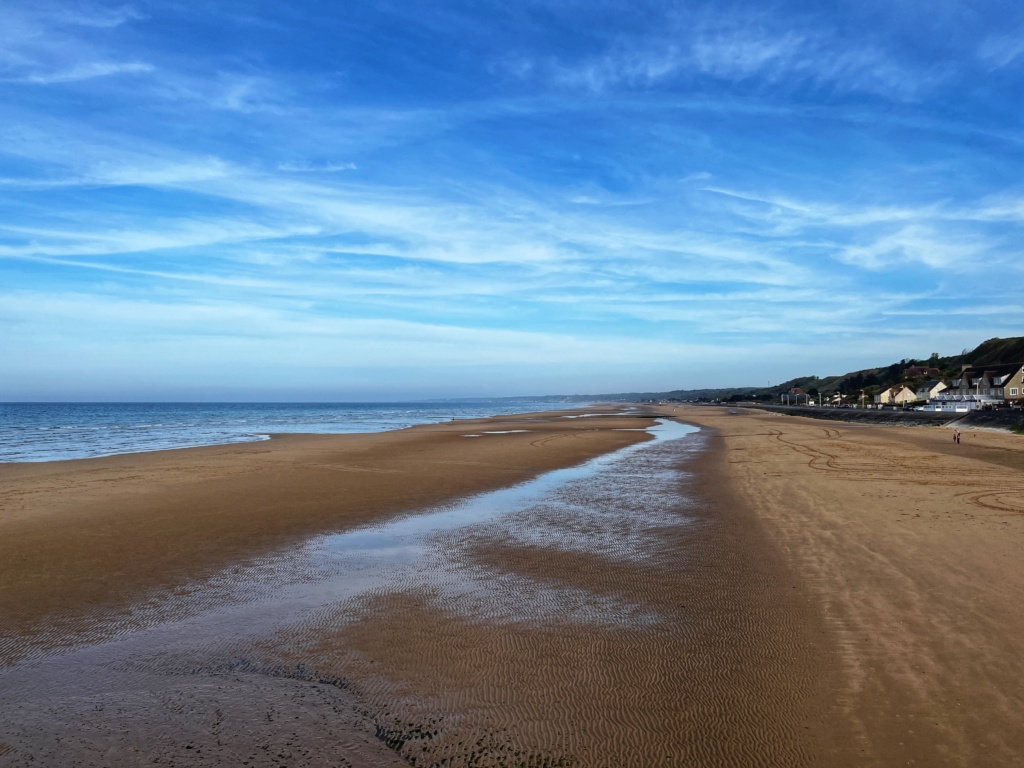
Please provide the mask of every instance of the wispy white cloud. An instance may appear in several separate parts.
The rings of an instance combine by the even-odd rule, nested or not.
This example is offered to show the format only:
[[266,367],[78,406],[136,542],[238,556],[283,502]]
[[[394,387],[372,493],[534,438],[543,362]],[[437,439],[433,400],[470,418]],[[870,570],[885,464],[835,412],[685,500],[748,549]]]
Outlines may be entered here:
[[74,230],[66,228],[48,230],[8,225],[0,227],[0,231],[31,239],[25,245],[0,245],[0,257],[13,258],[44,256],[63,257],[123,254],[185,248],[206,247],[232,243],[258,241],[294,236],[311,236],[319,233],[319,228],[298,224],[275,227],[254,222],[222,218],[208,221],[188,220],[148,221],[145,226],[138,225],[121,229],[96,228],[85,230]]
[[278,170],[290,172],[309,173],[332,173],[357,170],[357,164],[350,162],[327,162],[323,163],[301,162],[288,162],[277,165]]
[[69,6],[57,8],[50,17],[54,22],[87,27],[102,28],[112,28],[117,27],[127,22],[146,18],[139,10],[130,5],[111,6],[87,3],[79,3],[76,7]]
[[703,191],[755,205],[733,210],[745,217],[759,220],[774,227],[777,232],[793,232],[809,224],[825,224],[836,227],[852,228],[878,224],[898,224],[941,219],[966,218],[970,215],[964,210],[952,211],[941,203],[930,203],[926,205],[875,205],[863,206],[808,200],[777,194],[768,194],[707,186]]
[[1006,248],[1002,235],[971,227],[972,223],[999,222],[1024,224],[1024,200],[1013,196],[994,197],[975,204],[953,204],[947,201],[913,205],[862,206],[819,201],[807,201],[785,196],[744,192],[716,187],[706,187],[705,191],[755,205],[733,211],[745,218],[763,223],[765,234],[793,236],[802,233],[807,241],[847,264],[874,271],[891,269],[914,263],[938,270],[960,273],[999,268],[1022,269],[1014,252]]
[[550,57],[529,60],[520,55],[502,62],[507,75],[525,79],[548,77],[554,84],[600,93],[621,87],[634,88],[690,83],[696,76],[738,82],[756,79],[759,84],[790,88],[804,84],[846,92],[872,93],[900,100],[915,100],[949,80],[953,73],[949,66],[914,68],[887,50],[866,42],[853,45],[837,38],[833,30],[804,24],[781,24],[768,13],[722,14],[711,18],[675,13],[665,20],[665,27],[638,35],[617,35],[604,51],[577,59]]
[[73,5],[28,4],[9,1],[4,7],[4,19],[0,27],[0,82],[42,85],[66,84],[121,75],[141,75],[156,71],[151,62],[100,43],[96,37],[107,34],[128,21],[143,17],[131,6],[112,7],[87,3]]
[[168,187],[203,184],[228,177],[236,172],[228,162],[216,157],[203,157],[185,156],[178,159],[163,159],[158,157],[134,159],[126,157],[127,163],[114,158],[110,160],[99,160],[92,164],[82,182],[93,185]]
[[987,222],[997,222],[1024,223],[1024,196],[1010,195],[994,195],[981,201],[979,205],[960,209],[959,217],[968,220]]
[[[345,365],[353,367],[400,363],[404,366],[480,363],[481,359],[507,365],[524,362],[599,362],[610,355],[625,360],[641,346],[648,355],[678,354],[690,345],[653,339],[638,340],[623,336],[581,337],[569,334],[468,327],[390,319],[345,318],[315,315],[285,305],[272,307],[232,302],[167,302],[161,299],[131,300],[105,295],[9,293],[0,294],[0,315],[18,316],[65,333],[78,326],[74,333],[97,337],[116,328],[130,328],[133,335],[158,336],[171,331],[195,333],[200,337],[217,339],[219,348],[224,338],[260,340],[273,346],[265,349],[263,360],[272,359],[280,366],[307,360],[311,347],[324,360],[338,359],[334,351],[345,348]],[[197,337],[197,354],[203,355],[204,341]],[[299,340],[299,349],[288,349]]]
[[[712,329],[716,336],[740,333],[753,333],[760,337],[769,334],[786,334],[796,331],[816,335],[829,332],[843,332],[858,324],[873,322],[878,313],[888,307],[904,306],[908,296],[879,296],[867,301],[856,293],[837,291],[829,295],[810,295],[798,290],[792,292],[767,289],[652,297],[640,291],[618,295],[607,292],[572,298],[591,307],[597,302],[607,301],[609,306],[600,313],[604,316],[631,318],[652,324],[671,324],[681,331],[708,334]],[[553,302],[563,302],[567,297],[556,297]]]
[[180,102],[186,104],[185,108],[246,114],[283,115],[299,107],[292,102],[289,84],[286,80],[271,75],[252,65],[248,65],[241,70],[222,67],[211,73],[188,71],[161,72],[161,77],[152,83],[148,95],[158,101]]
[[116,75],[135,74],[147,74],[153,72],[155,68],[150,64],[143,62],[117,62],[95,61],[77,64],[69,68],[46,72],[39,72],[28,74],[15,78],[9,78],[10,81],[38,84],[47,84],[68,83]]
[[881,235],[862,245],[852,245],[842,249],[839,256],[846,263],[875,270],[911,263],[916,263],[933,268],[966,271],[992,268],[991,260],[986,258],[986,244],[973,237],[965,237],[953,240],[948,233],[939,233],[934,228],[923,225],[910,225],[893,232]]
[[213,90],[210,105],[223,109],[241,112],[275,111],[281,108],[276,84],[266,77],[222,72],[218,78],[217,88]]
[[987,64],[993,69],[999,69],[1013,65],[1020,62],[1024,56],[1024,39],[1020,30],[1013,34],[1002,34],[989,37],[982,41],[978,48],[977,53],[978,58]]
[[808,221],[817,221],[844,227],[857,227],[875,224],[895,224],[927,221],[932,222],[972,221],[977,222],[1024,222],[1024,198],[1015,194],[993,194],[975,202],[934,201],[923,204],[889,205],[855,205],[806,200],[782,195],[743,191],[719,187],[705,186],[702,191],[759,204],[764,207],[745,209],[748,215],[770,218],[775,210]]
[[[979,318],[985,320],[995,317],[1013,316],[1020,311],[1016,304],[994,304],[992,305],[943,308],[937,311],[943,315],[964,318]],[[933,320],[937,313],[935,306],[925,308],[913,309],[899,308],[882,310],[881,314],[885,316],[900,317],[917,317],[927,320]]]
[[802,52],[806,50],[808,43],[807,39],[792,32],[773,35],[760,27],[752,27],[713,32],[707,31],[699,35],[691,45],[687,63],[699,72],[726,79],[739,80],[766,72],[772,77],[777,77],[781,72],[801,68]]

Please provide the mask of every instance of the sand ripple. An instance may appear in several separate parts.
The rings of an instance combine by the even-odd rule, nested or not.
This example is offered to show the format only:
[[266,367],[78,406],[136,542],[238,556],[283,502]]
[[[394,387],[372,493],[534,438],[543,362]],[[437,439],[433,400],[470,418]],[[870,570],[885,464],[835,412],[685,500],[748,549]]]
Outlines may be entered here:
[[[177,765],[654,766],[795,766],[816,764],[803,733],[816,724],[809,691],[815,690],[818,617],[753,520],[721,495],[712,500],[713,467],[701,465],[708,436],[700,435],[636,446],[572,472],[387,525],[313,540],[139,606],[132,620],[110,619],[101,642],[56,658],[39,649],[3,674],[0,683],[21,694],[0,703],[0,717],[11,726],[0,747],[0,765],[15,765],[26,755],[84,765],[128,764],[159,753]],[[33,724],[46,721],[54,726],[33,734]]]

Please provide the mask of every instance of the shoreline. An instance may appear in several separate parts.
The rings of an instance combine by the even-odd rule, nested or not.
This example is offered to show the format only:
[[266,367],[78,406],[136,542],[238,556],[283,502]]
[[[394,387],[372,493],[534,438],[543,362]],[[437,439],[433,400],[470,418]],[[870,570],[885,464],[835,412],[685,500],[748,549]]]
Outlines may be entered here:
[[[465,496],[521,482],[544,471],[568,466],[650,437],[644,433],[619,431],[622,426],[647,427],[651,418],[617,415],[618,409],[596,409],[612,418],[564,419],[564,412],[542,412],[417,426],[388,432],[329,435],[282,434],[272,440],[59,461],[0,464],[0,625],[0,636],[15,637],[41,631],[49,616],[59,615],[82,621],[95,612],[124,611],[153,590],[183,588],[232,562],[246,561],[312,535],[365,524]],[[461,436],[484,427],[495,430],[530,429],[471,441]]]
[[603,405],[591,402],[564,406],[540,403],[521,403],[519,408],[501,404],[381,403],[284,403],[280,404],[212,403],[29,403],[0,405],[0,463],[41,463],[255,442],[267,439],[273,434],[325,435],[372,434],[461,420],[509,416],[524,412],[561,411]]

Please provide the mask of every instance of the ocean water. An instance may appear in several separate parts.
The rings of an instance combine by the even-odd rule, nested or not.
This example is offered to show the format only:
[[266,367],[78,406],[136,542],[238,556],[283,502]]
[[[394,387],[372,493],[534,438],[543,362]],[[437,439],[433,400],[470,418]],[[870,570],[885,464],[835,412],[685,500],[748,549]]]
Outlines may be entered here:
[[264,440],[272,433],[358,433],[387,431],[422,424],[507,414],[573,408],[582,404],[501,401],[489,403],[266,403],[0,403],[0,462],[30,462],[85,458],[136,452]]

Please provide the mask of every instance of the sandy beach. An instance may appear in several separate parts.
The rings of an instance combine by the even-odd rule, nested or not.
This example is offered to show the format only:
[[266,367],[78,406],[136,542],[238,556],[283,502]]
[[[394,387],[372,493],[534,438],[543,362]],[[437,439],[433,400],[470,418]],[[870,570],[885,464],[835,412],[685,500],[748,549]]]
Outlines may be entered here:
[[[267,442],[0,468],[0,765],[681,766],[1017,765],[1024,748],[1019,722],[1024,714],[1024,570],[1018,558],[1024,538],[1024,448],[1018,435],[965,431],[960,446],[941,428],[866,427],[735,409],[658,406],[645,414],[593,416],[549,413],[434,425],[375,435],[279,436]],[[654,412],[700,427],[700,432],[648,435]]]
[[[78,461],[0,464],[0,563],[0,609],[4,636],[49,629],[55,616],[65,619],[125,608],[153,587],[184,587],[229,564],[241,562],[317,533],[357,526],[471,494],[513,484],[542,472],[570,465],[645,438],[636,430],[652,424],[650,419],[581,420],[528,414],[484,422],[468,420],[384,433],[348,435],[276,435],[270,441],[133,454]],[[464,436],[489,431],[506,433],[469,439]]]
[[1024,438],[1007,432],[963,430],[961,445],[952,442],[952,430],[939,427],[869,427],[732,409],[679,409],[687,420],[715,428],[724,443],[723,457],[729,481],[740,499],[762,523],[822,615],[831,645],[838,650],[840,681],[831,706],[853,733],[824,734],[828,764],[875,765],[1020,765],[1024,756],[1024,610],[1024,568],[1020,557],[1024,536]]

